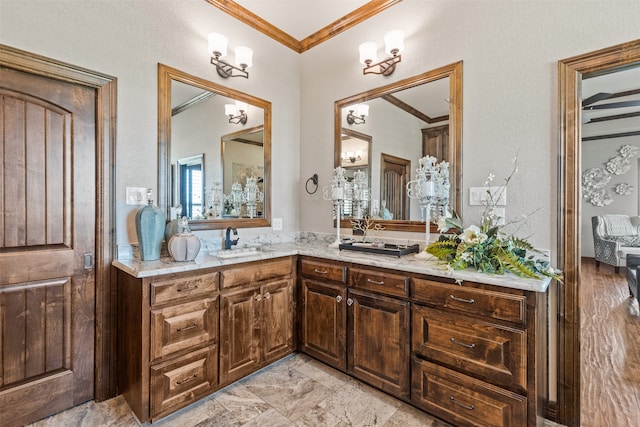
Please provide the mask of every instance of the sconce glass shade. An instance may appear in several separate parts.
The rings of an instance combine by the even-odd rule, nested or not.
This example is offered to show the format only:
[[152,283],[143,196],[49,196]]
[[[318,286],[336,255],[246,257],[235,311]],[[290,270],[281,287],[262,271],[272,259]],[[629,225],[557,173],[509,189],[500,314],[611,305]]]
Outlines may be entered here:
[[234,116],[236,115],[238,110],[235,104],[225,104],[225,115],[230,116]]
[[366,42],[359,45],[360,63],[367,65],[371,63],[376,62],[377,58],[377,44],[374,42]]
[[404,35],[403,31],[399,30],[389,31],[384,37],[385,45],[385,51],[387,54],[396,55],[404,50]]
[[357,104],[355,107],[355,114],[360,117],[363,118],[369,115],[369,105],[367,104]]
[[228,39],[224,35],[217,33],[208,33],[208,46],[209,52],[214,54],[216,56],[221,57],[225,57],[227,54]]
[[241,111],[242,111],[246,112],[248,109],[248,104],[244,102],[240,101],[235,101],[235,107],[238,112]]
[[235,48],[234,52],[235,54],[235,61],[236,65],[242,68],[243,70],[252,66],[252,62],[253,50],[247,47],[240,46]]

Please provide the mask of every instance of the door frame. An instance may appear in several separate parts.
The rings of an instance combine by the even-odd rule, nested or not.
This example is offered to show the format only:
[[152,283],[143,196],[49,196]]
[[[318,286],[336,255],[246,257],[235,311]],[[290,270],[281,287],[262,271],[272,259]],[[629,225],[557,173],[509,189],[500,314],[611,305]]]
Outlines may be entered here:
[[95,307],[95,384],[94,397],[97,402],[116,395],[115,372],[115,287],[112,281],[111,264],[115,255],[115,231],[114,227],[115,211],[113,196],[115,192],[116,93],[117,78],[5,45],[0,44],[0,66],[48,78],[93,88],[96,92],[96,202]]
[[640,61],[640,39],[563,60],[558,62],[560,127],[558,161],[558,246],[559,264],[564,274],[564,283],[558,285],[558,373],[557,377],[558,399],[558,422],[569,427],[580,425],[580,322],[579,311],[580,267],[581,255],[580,250],[581,214],[580,209],[581,193],[581,84],[583,75],[591,77],[622,69]]

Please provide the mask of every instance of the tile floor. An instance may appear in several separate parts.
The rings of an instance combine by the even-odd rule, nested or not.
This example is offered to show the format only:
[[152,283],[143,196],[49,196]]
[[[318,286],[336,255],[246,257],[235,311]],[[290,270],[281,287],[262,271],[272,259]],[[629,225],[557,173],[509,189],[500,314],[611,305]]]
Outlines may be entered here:
[[[445,427],[449,425],[375,389],[302,354],[294,354],[275,363],[151,425],[156,427],[175,426],[185,427],[192,426],[254,426],[263,427],[296,426],[326,426]],[[104,402],[89,402],[32,424],[33,427],[84,426],[129,426],[136,427],[140,424],[121,395]]]

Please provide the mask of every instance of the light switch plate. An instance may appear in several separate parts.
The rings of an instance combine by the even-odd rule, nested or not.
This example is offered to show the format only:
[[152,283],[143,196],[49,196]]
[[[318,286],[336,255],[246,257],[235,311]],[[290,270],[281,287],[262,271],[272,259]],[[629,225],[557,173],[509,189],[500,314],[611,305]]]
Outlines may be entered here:
[[503,187],[469,187],[469,205],[473,206],[478,205],[483,205],[487,201],[488,195],[489,189],[494,196],[495,197],[500,196],[496,201],[495,206],[506,206],[507,189]]
[[147,188],[141,187],[126,187],[126,205],[147,205]]
[[283,229],[283,219],[281,218],[273,218],[273,220],[272,227],[274,231],[279,231]]

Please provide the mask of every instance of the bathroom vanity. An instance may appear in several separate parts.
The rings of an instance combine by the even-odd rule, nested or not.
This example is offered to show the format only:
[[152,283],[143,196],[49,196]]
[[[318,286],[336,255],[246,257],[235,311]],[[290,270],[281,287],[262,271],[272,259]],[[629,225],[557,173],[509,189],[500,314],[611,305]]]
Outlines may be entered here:
[[157,420],[297,350],[455,425],[532,426],[543,413],[547,379],[546,292],[550,280],[526,280],[509,275],[493,276],[467,271],[450,274],[436,261],[417,260],[411,255],[399,259],[368,254],[347,254],[326,247],[324,242],[280,244],[236,258],[220,258],[203,254],[193,263],[116,261],[119,302],[118,331],[119,388],[140,421]]

